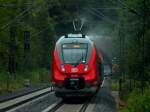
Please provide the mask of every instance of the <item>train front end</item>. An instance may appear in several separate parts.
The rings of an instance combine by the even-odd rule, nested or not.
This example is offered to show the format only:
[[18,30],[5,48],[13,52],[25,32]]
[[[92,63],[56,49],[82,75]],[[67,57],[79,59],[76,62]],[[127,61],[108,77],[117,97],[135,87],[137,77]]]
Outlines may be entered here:
[[100,83],[100,79],[101,77],[98,65],[98,62],[100,62],[97,55],[96,49],[93,43],[88,37],[81,34],[69,34],[71,35],[63,36],[57,41],[55,48],[52,65],[52,81],[54,88],[55,93],[57,97],[61,97],[63,98],[67,97],[80,96],[90,96],[94,94],[95,94],[96,90],[98,90]]

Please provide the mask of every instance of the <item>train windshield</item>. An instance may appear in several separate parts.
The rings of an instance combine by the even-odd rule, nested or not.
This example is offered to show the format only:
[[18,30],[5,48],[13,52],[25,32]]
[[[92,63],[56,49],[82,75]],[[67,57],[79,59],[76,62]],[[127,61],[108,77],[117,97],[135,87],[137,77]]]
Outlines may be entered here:
[[80,44],[82,43],[78,44],[74,44],[70,43],[72,44],[68,43],[70,44],[64,44],[62,45],[62,49],[63,53],[62,51],[63,55],[63,63],[68,64],[74,64],[85,63],[86,61],[88,46],[89,45],[84,43]]

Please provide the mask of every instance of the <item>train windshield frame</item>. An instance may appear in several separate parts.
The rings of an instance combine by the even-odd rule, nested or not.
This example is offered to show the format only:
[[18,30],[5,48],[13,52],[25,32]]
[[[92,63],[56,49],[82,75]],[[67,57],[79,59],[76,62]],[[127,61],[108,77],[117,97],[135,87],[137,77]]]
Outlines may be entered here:
[[86,43],[65,43],[63,44],[62,45],[62,51],[63,63],[66,64],[70,64],[74,65],[82,63],[85,63],[87,60],[88,48],[88,44]]

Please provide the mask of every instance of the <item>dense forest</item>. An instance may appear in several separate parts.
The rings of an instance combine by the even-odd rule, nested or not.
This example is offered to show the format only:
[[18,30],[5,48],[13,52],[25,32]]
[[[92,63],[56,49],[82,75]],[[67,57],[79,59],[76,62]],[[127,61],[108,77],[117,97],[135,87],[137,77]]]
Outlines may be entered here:
[[[49,75],[50,73],[52,54],[56,40],[62,35],[73,32],[72,20],[76,18],[82,19],[84,23],[83,31],[85,34],[92,35],[95,42],[101,46],[99,46],[108,56],[108,57],[115,62],[112,64],[117,64],[119,67],[117,72],[113,74],[116,79],[120,79],[121,82],[129,81],[129,86],[131,91],[135,88],[140,89],[143,93],[148,90],[147,94],[149,93],[150,75],[150,16],[150,1],[148,0],[107,0],[94,0],[90,1],[86,0],[0,0],[0,68],[0,82],[2,86],[0,88],[0,92],[4,90],[8,80],[14,81],[17,84],[21,82],[20,80],[25,78],[29,79],[34,77],[36,83],[36,79],[40,79],[39,83],[44,82],[49,82],[50,78]],[[144,109],[150,108],[150,105],[147,105]],[[145,112],[142,110],[138,110],[135,112]],[[150,99],[150,95],[146,96]]]

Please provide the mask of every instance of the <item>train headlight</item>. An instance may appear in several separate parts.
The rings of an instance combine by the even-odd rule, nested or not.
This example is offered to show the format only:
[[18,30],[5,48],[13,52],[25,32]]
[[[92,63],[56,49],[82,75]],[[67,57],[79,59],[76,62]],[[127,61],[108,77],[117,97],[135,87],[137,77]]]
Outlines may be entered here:
[[88,71],[88,65],[85,65],[84,71],[86,71],[84,72]]
[[64,73],[65,71],[65,69],[64,65],[61,65],[61,69]]

